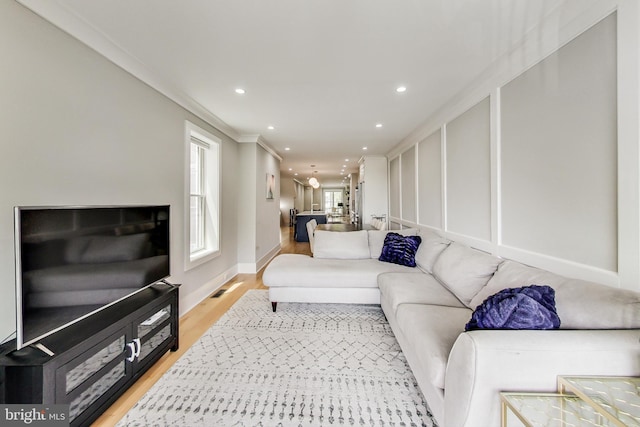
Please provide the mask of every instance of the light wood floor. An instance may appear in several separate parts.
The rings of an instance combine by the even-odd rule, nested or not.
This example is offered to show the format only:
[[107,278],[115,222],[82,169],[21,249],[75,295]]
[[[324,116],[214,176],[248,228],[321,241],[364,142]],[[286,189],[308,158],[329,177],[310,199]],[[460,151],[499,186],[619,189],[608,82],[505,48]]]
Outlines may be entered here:
[[[114,426],[170,367],[185,353],[187,349],[237,301],[249,289],[267,289],[262,282],[262,270],[256,274],[239,274],[221,288],[227,290],[223,295],[217,298],[207,298],[180,319],[179,336],[180,347],[178,351],[167,353],[150,369],[122,396],[103,414],[91,426],[96,427],[103,427]],[[301,243],[293,241],[293,228],[283,226],[281,233],[282,248],[280,253],[290,253],[311,254],[308,243]]]

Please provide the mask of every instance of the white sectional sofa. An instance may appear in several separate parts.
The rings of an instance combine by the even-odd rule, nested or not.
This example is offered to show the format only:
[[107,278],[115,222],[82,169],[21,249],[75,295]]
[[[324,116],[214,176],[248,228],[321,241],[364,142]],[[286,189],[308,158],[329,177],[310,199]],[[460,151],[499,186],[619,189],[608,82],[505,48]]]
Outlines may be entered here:
[[[416,255],[417,268],[411,268],[377,261],[386,232],[316,233],[314,258],[301,255],[280,255],[264,270],[263,281],[270,289],[271,301],[380,303],[421,389],[440,427],[488,427],[500,425],[499,391],[555,391],[557,375],[640,375],[640,293],[632,292],[574,279],[570,279],[509,260],[505,260],[445,239],[431,232],[421,231],[422,242]],[[474,309],[488,297],[503,289],[532,285],[550,285],[555,291],[556,309],[562,323],[558,330],[465,330]],[[370,251],[365,258],[364,238]],[[403,234],[413,234],[417,231],[408,229]]]

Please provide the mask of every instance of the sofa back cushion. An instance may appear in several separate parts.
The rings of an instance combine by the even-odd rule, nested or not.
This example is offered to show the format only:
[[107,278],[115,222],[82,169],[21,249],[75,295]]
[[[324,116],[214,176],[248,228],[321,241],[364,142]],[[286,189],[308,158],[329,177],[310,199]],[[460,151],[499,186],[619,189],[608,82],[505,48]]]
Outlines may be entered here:
[[370,258],[375,259],[379,259],[384,245],[384,241],[388,232],[393,232],[397,233],[403,236],[414,236],[418,234],[418,230],[415,228],[407,228],[409,229],[397,230],[368,230],[368,241],[370,256]]
[[437,278],[455,295],[459,298],[462,303],[471,308],[470,302],[477,293],[485,286],[496,270],[502,259],[469,247],[453,241],[441,254],[436,260],[433,266],[433,274]]
[[314,249],[313,256],[316,258],[339,259],[365,259],[370,258],[367,230],[345,232],[340,232],[320,230],[316,230],[314,236]]
[[547,285],[555,289],[556,309],[561,322],[560,329],[617,329],[640,328],[640,293],[607,286],[577,279],[571,279],[543,270],[521,264],[515,261],[507,260],[501,264],[493,277],[488,283],[471,301],[473,307],[480,304],[487,298],[503,289],[532,285]]
[[419,234],[422,238],[422,242],[415,256],[415,260],[418,267],[422,270],[428,273],[433,273],[433,266],[436,260],[444,250],[448,247],[451,242],[447,239],[430,230],[421,230]]

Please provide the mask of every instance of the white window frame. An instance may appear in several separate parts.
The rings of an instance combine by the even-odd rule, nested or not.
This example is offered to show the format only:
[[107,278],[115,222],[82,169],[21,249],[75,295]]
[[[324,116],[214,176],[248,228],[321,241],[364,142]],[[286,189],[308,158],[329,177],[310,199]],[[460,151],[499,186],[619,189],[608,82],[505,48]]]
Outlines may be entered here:
[[[185,271],[211,260],[221,254],[220,235],[221,230],[220,223],[220,197],[221,169],[220,164],[221,140],[209,132],[186,120],[185,125],[185,209],[184,213],[185,221],[185,243],[184,247],[185,261]],[[191,252],[191,199],[192,195],[191,182],[191,148],[193,143],[202,149],[201,168],[203,173],[200,177],[200,183],[203,191],[197,195],[203,199],[203,219],[204,239],[202,247],[196,251]]]
[[[336,194],[340,194],[340,202],[344,204],[344,190],[340,189],[324,189],[323,193],[324,199],[324,211],[332,210],[334,208],[338,208],[336,200],[334,196]],[[332,206],[326,206],[330,200]]]

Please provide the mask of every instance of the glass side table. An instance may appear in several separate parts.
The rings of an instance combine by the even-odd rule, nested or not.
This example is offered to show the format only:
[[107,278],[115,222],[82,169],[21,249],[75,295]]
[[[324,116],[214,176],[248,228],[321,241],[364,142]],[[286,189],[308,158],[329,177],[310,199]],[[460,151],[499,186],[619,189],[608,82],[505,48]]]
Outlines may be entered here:
[[518,426],[533,427],[586,427],[590,426],[615,427],[640,427],[640,378],[632,377],[606,377],[590,376],[586,377],[568,376],[558,376],[558,393],[531,393],[505,392],[501,393],[502,427]]
[[582,377],[558,376],[558,391],[563,394],[573,394],[579,397],[612,421],[614,426],[627,427],[640,427],[640,378],[632,377],[608,377],[588,376]]
[[518,426],[533,427],[611,427],[616,426],[593,407],[575,395],[564,395],[556,393],[512,393],[502,392],[501,396],[502,414],[502,427],[514,427]]

